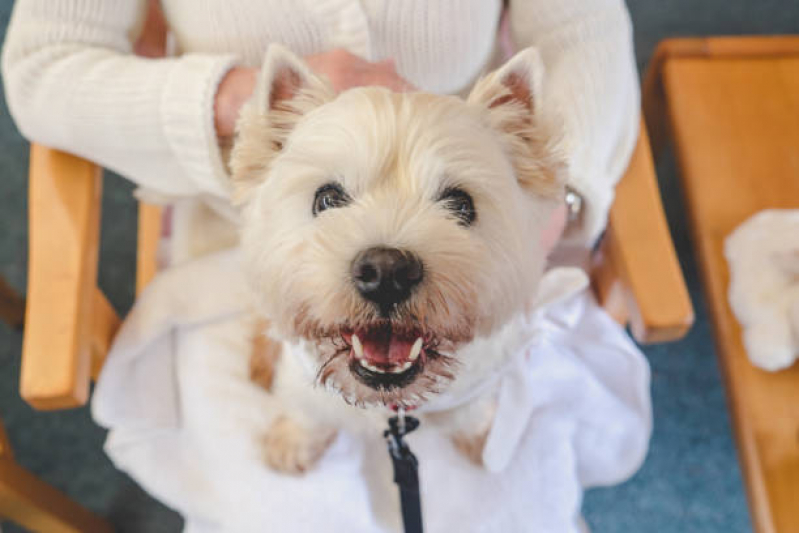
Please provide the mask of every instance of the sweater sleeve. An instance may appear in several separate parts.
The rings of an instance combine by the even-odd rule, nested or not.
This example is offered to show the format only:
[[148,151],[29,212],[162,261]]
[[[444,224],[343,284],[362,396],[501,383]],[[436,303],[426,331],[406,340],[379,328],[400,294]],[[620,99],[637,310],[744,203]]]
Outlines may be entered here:
[[564,148],[568,158],[570,186],[583,196],[584,205],[580,223],[568,231],[566,237],[589,245],[597,239],[606,224],[607,214],[613,199],[614,187],[626,168],[638,135],[640,100],[638,77],[633,49],[631,21],[623,0],[511,0],[510,17],[511,32],[517,49],[533,45],[540,50],[546,69],[542,108],[544,113],[556,113],[564,126]]
[[28,140],[74,153],[103,165],[154,192],[171,196],[206,194],[226,197],[228,189],[226,172],[221,158],[213,122],[213,101],[220,80],[236,61],[230,56],[191,54],[176,58],[146,59],[132,55],[132,47],[146,12],[146,0],[16,0],[2,55],[2,72],[8,106],[19,129]]

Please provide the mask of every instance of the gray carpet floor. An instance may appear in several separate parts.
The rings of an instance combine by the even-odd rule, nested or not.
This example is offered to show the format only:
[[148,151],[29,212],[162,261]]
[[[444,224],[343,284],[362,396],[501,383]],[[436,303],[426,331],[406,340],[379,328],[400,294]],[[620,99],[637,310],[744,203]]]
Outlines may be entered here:
[[[658,167],[664,204],[697,312],[697,322],[687,337],[680,342],[644,348],[651,365],[655,428],[648,458],[640,471],[629,481],[619,486],[588,491],[583,512],[596,533],[744,533],[751,529],[727,408],[689,239],[674,164],[667,156]],[[89,508],[109,518],[120,532],[179,532],[182,522],[179,516],[147,496],[129,477],[115,470],[101,450],[105,432],[93,424],[86,408],[62,412],[36,412],[21,401],[17,392],[22,335],[0,323],[0,413],[20,463]],[[635,28],[639,70],[643,72],[657,42],[666,37],[685,35],[799,33],[799,3],[793,0],[628,0]],[[26,177],[28,146],[16,131],[0,97],[0,274],[24,293],[27,266]],[[133,301],[136,214],[130,185],[115,175],[105,180],[103,227],[99,282],[115,307],[124,314]],[[0,0],[0,39],[4,38],[12,1]],[[12,524],[2,524],[5,532],[20,531]]]

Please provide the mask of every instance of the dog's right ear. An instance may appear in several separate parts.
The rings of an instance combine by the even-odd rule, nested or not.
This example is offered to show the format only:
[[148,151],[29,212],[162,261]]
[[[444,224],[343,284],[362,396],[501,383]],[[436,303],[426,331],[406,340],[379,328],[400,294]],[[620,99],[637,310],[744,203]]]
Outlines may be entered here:
[[295,126],[307,112],[333,99],[335,94],[329,84],[313,73],[303,61],[283,46],[273,44],[268,48],[252,98],[242,107],[236,126],[236,135],[230,159],[230,165],[234,189],[233,194],[234,202],[241,204],[248,199],[252,190],[265,178],[271,161],[280,152]]
[[538,50],[532,47],[519,52],[500,68],[479,80],[475,85],[468,98],[470,104],[482,107],[485,111],[491,126],[503,136],[514,163],[519,183],[526,189],[544,197],[557,197],[563,194],[567,168],[560,144],[561,134],[559,125],[547,120],[541,111],[543,94],[544,64]]

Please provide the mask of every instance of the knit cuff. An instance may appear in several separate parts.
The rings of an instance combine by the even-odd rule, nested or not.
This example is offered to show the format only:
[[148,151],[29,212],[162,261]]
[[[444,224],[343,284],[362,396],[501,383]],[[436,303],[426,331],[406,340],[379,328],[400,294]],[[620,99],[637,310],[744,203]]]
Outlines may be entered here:
[[613,190],[606,182],[598,184],[589,180],[574,180],[568,184],[582,199],[582,209],[578,219],[568,226],[563,238],[564,242],[591,247],[601,235],[607,223],[607,218],[613,199]]
[[615,187],[627,169],[639,135],[640,119],[638,113],[630,113],[626,123],[622,128],[608,167],[603,169],[594,161],[577,162],[573,161],[568,185],[583,198],[582,210],[579,220],[567,229],[564,240],[571,243],[592,246],[602,234],[607,224],[608,215],[615,197]]
[[187,175],[197,186],[199,192],[224,197],[229,196],[230,180],[223,162],[214,124],[214,100],[219,83],[229,70],[235,66],[237,60],[232,56],[190,54],[180,57],[167,80],[161,103],[164,133],[171,149]]

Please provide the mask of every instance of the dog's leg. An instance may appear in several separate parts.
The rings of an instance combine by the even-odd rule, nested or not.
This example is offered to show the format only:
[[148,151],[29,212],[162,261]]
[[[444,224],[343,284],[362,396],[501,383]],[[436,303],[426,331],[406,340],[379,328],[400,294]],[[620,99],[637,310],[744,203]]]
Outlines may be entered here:
[[453,444],[466,458],[476,465],[481,466],[483,450],[496,413],[496,400],[492,397],[484,397],[461,411],[458,416],[458,428],[452,435]]
[[475,465],[482,466],[482,454],[485,446],[490,426],[481,431],[476,433],[472,432],[463,432],[457,433],[452,436],[452,441],[456,448],[468,459]]
[[275,374],[275,370],[280,356],[282,344],[270,338],[265,333],[268,327],[268,323],[262,319],[258,319],[256,323],[249,364],[250,380],[259,385],[268,391],[271,390]]
[[[335,430],[307,422],[300,422],[300,417],[298,412],[296,416],[281,414],[276,417],[263,440],[265,461],[273,469],[280,472],[300,475],[314,465],[332,442],[336,434]],[[282,348],[282,344],[265,335],[269,324],[264,320],[257,320],[250,359],[250,379],[268,391],[272,391],[274,385]]]
[[482,465],[482,454],[489,432],[491,428],[496,410],[496,399],[490,396],[479,398],[467,405],[447,412],[428,414],[428,419],[437,425],[444,431],[450,434],[454,446],[468,459],[476,465]]
[[301,423],[291,417],[284,415],[279,415],[275,420],[266,435],[264,442],[265,460],[270,467],[279,472],[290,474],[302,474],[315,465],[333,441],[337,432],[332,428],[321,426],[312,426]]

